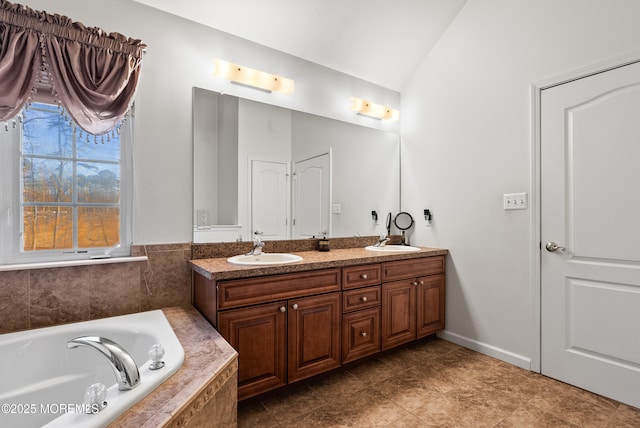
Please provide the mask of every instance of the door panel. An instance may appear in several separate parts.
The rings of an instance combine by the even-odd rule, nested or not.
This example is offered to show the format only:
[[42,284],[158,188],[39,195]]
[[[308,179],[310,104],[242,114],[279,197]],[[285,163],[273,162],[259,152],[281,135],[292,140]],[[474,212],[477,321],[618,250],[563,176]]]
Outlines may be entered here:
[[294,165],[294,193],[293,238],[306,238],[317,237],[330,232],[329,216],[330,204],[330,167],[329,154],[325,154],[297,162]]
[[288,239],[288,222],[289,201],[288,178],[288,163],[252,160],[251,212],[252,234],[263,239],[275,240]]
[[[640,334],[637,329],[640,323],[640,194],[638,187],[640,176],[640,65],[636,63],[543,90],[541,96],[541,232],[542,242],[541,265],[541,366],[543,374],[640,408]],[[544,249],[547,242],[556,242],[561,248],[552,252]]]
[[341,314],[340,301],[341,297],[339,292],[289,301],[288,338],[288,366],[289,382],[293,382],[340,366],[341,353],[340,348],[340,322]]
[[416,287],[412,285],[413,280],[402,280],[382,284],[382,325],[381,329],[383,350],[408,342],[416,338],[416,317],[415,313],[416,307],[415,299],[416,293]]
[[220,333],[238,353],[238,398],[243,399],[268,390],[282,386],[287,383],[286,363],[286,313],[280,310],[286,306],[286,302],[277,302],[248,308],[232,310],[220,313],[218,325]]

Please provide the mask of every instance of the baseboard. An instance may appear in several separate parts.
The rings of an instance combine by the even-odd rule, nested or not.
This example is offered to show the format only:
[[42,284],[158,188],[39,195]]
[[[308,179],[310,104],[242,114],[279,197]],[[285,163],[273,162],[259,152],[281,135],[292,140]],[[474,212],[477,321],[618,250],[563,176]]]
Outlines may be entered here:
[[447,330],[443,330],[438,333],[438,337],[472,350],[498,359],[500,360],[527,370],[531,370],[531,359],[527,357],[484,343],[480,342]]

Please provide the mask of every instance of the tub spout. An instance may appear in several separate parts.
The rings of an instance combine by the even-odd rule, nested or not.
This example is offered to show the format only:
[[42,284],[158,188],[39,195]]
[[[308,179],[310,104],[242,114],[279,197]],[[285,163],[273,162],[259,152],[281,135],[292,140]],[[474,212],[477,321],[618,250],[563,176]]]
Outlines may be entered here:
[[83,336],[71,340],[67,342],[67,348],[70,349],[80,346],[85,346],[94,349],[104,356],[109,362],[115,374],[117,381],[119,390],[129,390],[137,387],[140,382],[140,376],[138,368],[134,360],[128,352],[122,347],[116,343],[106,338],[98,336]]

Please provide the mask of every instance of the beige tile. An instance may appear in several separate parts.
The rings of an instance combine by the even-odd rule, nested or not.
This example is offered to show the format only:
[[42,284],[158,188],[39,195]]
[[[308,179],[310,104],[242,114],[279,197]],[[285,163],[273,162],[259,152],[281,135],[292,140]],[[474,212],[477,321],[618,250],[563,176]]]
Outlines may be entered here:
[[263,405],[274,419],[281,423],[297,419],[304,414],[320,407],[327,403],[308,386],[304,384],[294,385],[279,393],[261,400]]
[[617,408],[607,426],[611,428],[635,428],[640,427],[640,409],[623,404],[620,404],[618,408]]
[[640,427],[640,410],[505,363],[436,338],[428,339],[383,353],[379,357],[350,365],[339,371],[311,380],[300,389],[278,391],[268,399],[263,399],[266,407],[238,407],[238,426],[321,427],[505,427]]
[[30,292],[30,324],[31,328],[43,327],[73,322],[86,321],[90,319],[89,290],[87,284],[94,279],[86,268],[82,266],[33,270],[29,273],[31,277]]
[[323,402],[328,403],[342,402],[368,387],[367,383],[346,371],[339,371],[318,379],[310,384],[311,388]]
[[5,333],[28,329],[29,327],[29,271],[16,271],[0,272],[0,334]]
[[143,310],[161,309],[167,307],[191,305],[191,271],[187,263],[190,252],[182,249],[173,250],[148,252],[148,262],[143,270],[143,276],[140,288],[142,296],[142,306]]
[[577,428],[577,426],[569,422],[550,414],[544,412],[533,406],[525,408],[519,408],[499,423],[495,428],[538,428],[542,427],[567,428]]
[[141,311],[140,286],[142,261],[134,263],[121,263],[87,266],[84,275],[91,279],[86,283],[89,289],[90,309],[90,318],[95,319],[128,314]]

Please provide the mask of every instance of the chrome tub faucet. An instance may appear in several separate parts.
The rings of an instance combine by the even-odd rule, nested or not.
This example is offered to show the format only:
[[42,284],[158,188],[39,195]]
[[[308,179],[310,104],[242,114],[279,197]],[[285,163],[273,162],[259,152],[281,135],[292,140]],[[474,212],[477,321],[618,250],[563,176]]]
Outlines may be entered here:
[[67,349],[77,348],[79,346],[83,346],[94,349],[104,356],[109,362],[115,374],[119,390],[131,390],[138,386],[140,382],[140,376],[138,368],[134,360],[126,350],[118,344],[106,338],[98,336],[83,336],[71,340],[67,342]]

